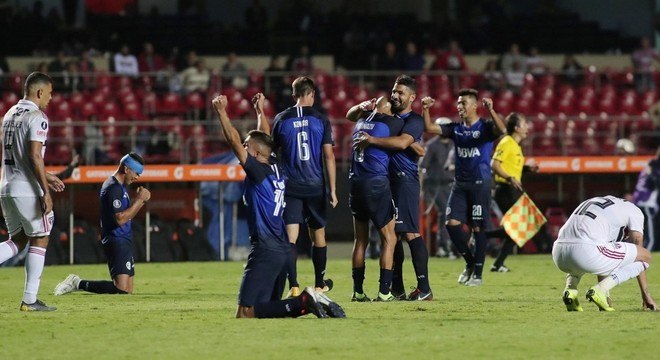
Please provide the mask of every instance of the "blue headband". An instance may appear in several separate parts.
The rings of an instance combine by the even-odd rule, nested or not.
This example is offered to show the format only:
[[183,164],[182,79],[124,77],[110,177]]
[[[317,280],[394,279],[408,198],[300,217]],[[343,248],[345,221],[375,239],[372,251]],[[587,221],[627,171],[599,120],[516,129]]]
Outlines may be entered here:
[[144,169],[144,166],[137,161],[128,154],[121,159],[120,163],[127,166],[139,175],[141,175]]

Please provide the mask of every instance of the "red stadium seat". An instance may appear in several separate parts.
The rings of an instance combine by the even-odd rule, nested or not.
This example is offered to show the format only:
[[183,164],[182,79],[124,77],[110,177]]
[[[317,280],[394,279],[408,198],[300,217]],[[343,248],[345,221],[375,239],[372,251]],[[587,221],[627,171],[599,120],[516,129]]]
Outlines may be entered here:
[[105,72],[98,72],[96,75],[96,86],[97,88],[104,87],[108,87],[112,85],[112,79],[111,75]]
[[160,102],[155,92],[151,91],[145,93],[142,97],[142,101],[143,111],[147,114],[155,114],[158,110],[160,106]]
[[63,120],[72,116],[72,111],[70,106],[68,102],[66,101],[62,101],[56,106],[56,110],[54,120],[56,121]]
[[118,120],[123,120],[121,112],[119,108],[116,103],[112,101],[107,101],[101,108],[101,115],[104,119],[105,118],[113,117]]
[[137,102],[130,102],[125,104],[124,103],[123,111],[124,117],[128,120],[146,120],[146,118],[140,107]]
[[89,119],[92,116],[98,116],[98,113],[96,104],[92,102],[85,102],[81,107],[79,111],[80,116],[85,120]]
[[19,98],[15,92],[4,92],[2,96],[2,100],[8,108],[14,105],[18,102]]
[[157,109],[157,113],[170,114],[181,114],[185,111],[181,102],[180,96],[177,93],[169,92],[163,95],[162,101],[159,108]]

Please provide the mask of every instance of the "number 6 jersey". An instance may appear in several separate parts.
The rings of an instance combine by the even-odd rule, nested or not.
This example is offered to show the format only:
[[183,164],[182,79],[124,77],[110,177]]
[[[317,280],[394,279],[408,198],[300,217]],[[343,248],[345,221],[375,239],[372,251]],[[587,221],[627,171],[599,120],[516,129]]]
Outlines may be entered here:
[[0,196],[23,197],[38,197],[43,196],[43,192],[34,173],[29,159],[30,141],[41,142],[44,146],[42,150],[42,158],[45,153],[45,145],[49,126],[47,116],[31,101],[23,99],[7,111],[2,123],[2,141],[3,145],[2,152],[2,178],[0,182]]
[[602,244],[623,240],[626,229],[643,233],[644,227],[644,218],[640,209],[633,204],[623,199],[608,195],[603,197],[596,197],[586,200],[579,205],[560,230],[557,242],[576,243],[591,243]]

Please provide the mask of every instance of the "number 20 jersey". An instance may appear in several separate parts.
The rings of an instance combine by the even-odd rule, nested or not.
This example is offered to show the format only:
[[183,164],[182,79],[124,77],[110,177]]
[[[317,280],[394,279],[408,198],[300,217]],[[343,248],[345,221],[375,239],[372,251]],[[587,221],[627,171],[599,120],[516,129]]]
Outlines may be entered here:
[[623,199],[608,195],[603,197],[596,197],[586,200],[580,204],[559,231],[557,242],[581,243],[585,242],[599,244],[604,244],[622,240],[624,236],[624,231],[626,228],[632,231],[643,233],[644,225],[644,218],[640,209],[633,204]]
[[45,145],[49,126],[47,116],[31,101],[22,99],[7,112],[3,119],[2,126],[2,137],[3,141],[2,156],[2,178],[0,182],[0,196],[23,197],[32,197],[43,196],[43,192],[33,171],[28,157],[31,141],[40,142],[44,145],[42,149],[42,158],[45,153]]
[[331,126],[326,116],[310,106],[301,107],[293,106],[276,115],[271,135],[275,144],[274,152],[279,153],[278,161],[287,179],[287,195],[301,197],[319,196],[323,194],[325,186],[323,166],[323,145],[328,144],[334,145]]

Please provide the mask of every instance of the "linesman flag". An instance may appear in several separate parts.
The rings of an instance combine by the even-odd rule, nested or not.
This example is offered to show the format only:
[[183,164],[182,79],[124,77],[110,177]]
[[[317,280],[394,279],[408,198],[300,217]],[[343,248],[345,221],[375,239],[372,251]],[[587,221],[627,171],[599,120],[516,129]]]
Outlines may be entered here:
[[527,194],[523,193],[516,203],[508,210],[501,220],[501,224],[506,232],[517,245],[521,247],[538,232],[541,227],[547,220],[535,204]]

